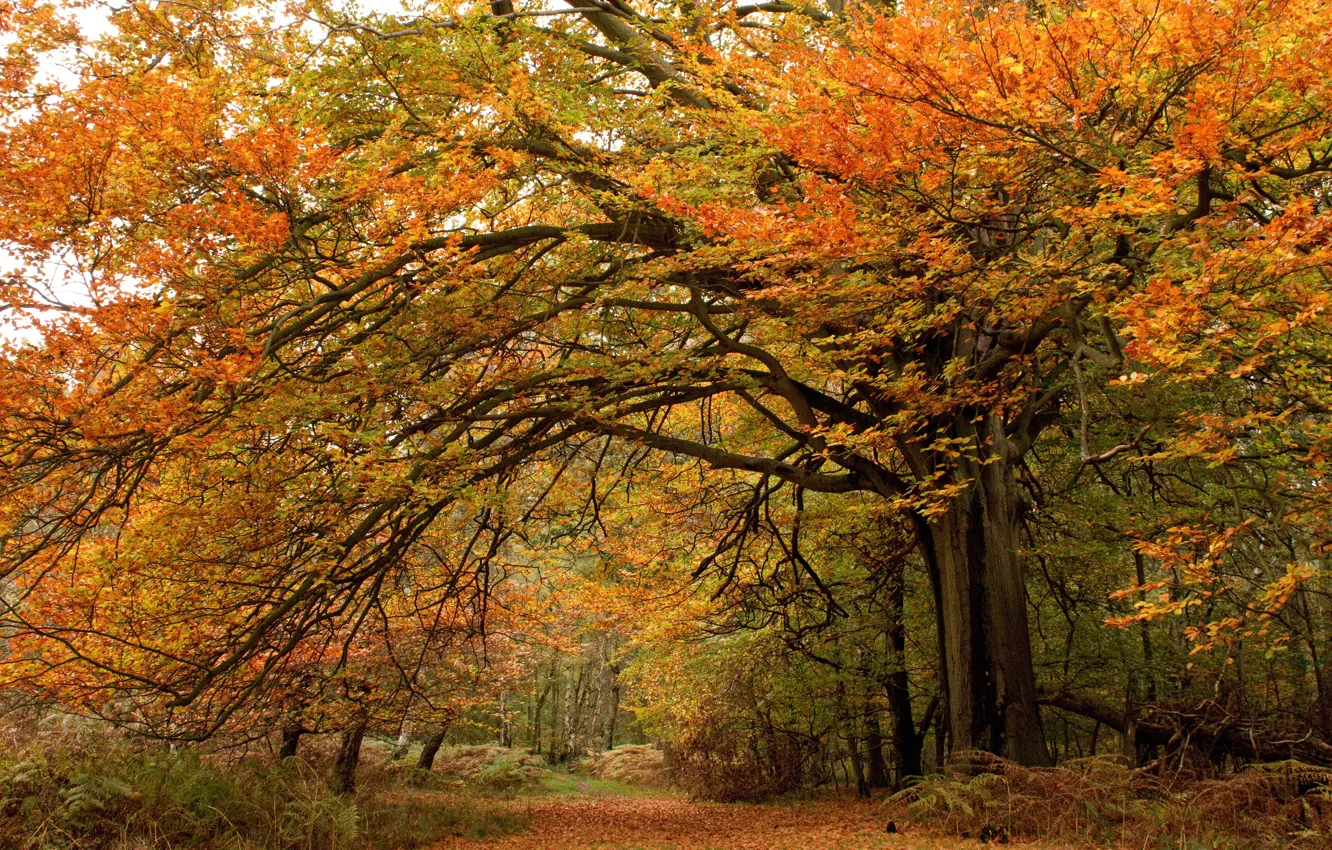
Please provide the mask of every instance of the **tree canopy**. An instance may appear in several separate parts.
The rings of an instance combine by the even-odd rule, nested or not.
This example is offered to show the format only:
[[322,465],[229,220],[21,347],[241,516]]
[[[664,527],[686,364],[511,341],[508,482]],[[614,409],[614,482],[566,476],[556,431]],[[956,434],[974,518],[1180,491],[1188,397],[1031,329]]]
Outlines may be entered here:
[[[1050,706],[1127,731],[1143,705],[1190,709],[1210,700],[1247,719],[1318,732],[1298,755],[1317,758],[1332,729],[1332,599],[1328,594],[1332,253],[1332,62],[1320,0],[1108,0],[983,6],[928,0],[895,6],[579,1],[548,5],[430,3],[398,16],[325,3],[133,2],[106,9],[104,33],[79,25],[80,5],[25,1],[0,8],[6,30],[0,146],[0,238],[14,262],[0,298],[27,335],[10,338],[0,362],[0,563],[6,648],[0,679],[13,690],[173,737],[207,738],[248,718],[321,710],[331,728],[410,715],[438,722],[516,682],[534,647],[573,641],[579,616],[642,647],[641,685],[665,729],[688,721],[684,691],[721,712],[745,691],[702,682],[757,652],[797,661],[770,699],[812,688],[837,705],[884,703],[905,773],[919,773],[926,731],[955,752],[985,749],[1030,765],[1053,759]],[[1235,755],[1275,758],[1255,734]]]

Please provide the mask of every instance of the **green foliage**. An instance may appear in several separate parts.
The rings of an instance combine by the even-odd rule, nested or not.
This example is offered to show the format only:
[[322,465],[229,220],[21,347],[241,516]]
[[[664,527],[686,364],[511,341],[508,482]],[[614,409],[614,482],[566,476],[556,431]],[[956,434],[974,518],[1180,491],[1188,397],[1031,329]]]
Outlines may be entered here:
[[83,751],[60,747],[49,753],[33,753],[5,765],[0,772],[0,847],[16,850],[62,850],[66,848],[113,847],[135,840],[154,846],[211,846],[284,850],[337,850],[354,847],[359,835],[357,806],[334,795],[300,762],[268,767],[252,763],[229,767],[203,760],[194,752],[140,752],[123,744],[105,742]]
[[464,745],[447,748],[437,759],[436,767],[441,774],[456,777],[475,788],[510,793],[535,784],[547,773],[538,759],[522,751],[493,745]]
[[493,761],[481,769],[477,775],[477,780],[481,785],[500,791],[514,791],[533,781],[536,770],[511,753],[502,753]]
[[510,833],[523,827],[523,818],[483,800],[385,788],[366,793],[354,801],[331,793],[318,773],[302,760],[289,759],[275,765],[254,760],[232,765],[194,751],[142,746],[111,736],[40,736],[30,750],[0,757],[0,850],[119,850],[123,848],[189,848],[227,850],[366,850],[421,847],[448,835],[482,837]]

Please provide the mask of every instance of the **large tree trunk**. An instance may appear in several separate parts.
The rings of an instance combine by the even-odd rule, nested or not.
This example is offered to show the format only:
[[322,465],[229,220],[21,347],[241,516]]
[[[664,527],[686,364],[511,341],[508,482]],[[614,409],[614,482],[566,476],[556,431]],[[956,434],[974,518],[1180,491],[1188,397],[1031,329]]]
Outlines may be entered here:
[[355,792],[356,776],[362,742],[368,725],[362,720],[357,726],[343,732],[340,738],[340,746],[335,762],[332,780],[333,791],[338,794],[349,795]]
[[969,478],[945,510],[918,527],[937,588],[951,753],[985,749],[1027,766],[1049,763],[1038,707],[1017,526],[1018,496],[1002,426],[994,416],[977,423],[976,441],[982,461],[961,471]]

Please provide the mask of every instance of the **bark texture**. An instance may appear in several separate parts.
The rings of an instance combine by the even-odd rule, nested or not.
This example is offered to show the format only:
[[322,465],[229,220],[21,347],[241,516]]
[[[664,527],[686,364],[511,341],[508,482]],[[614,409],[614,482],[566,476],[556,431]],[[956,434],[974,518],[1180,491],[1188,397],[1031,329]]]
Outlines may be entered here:
[[356,726],[343,732],[340,737],[340,744],[334,767],[332,787],[336,794],[349,795],[355,792],[357,771],[363,739],[368,725],[363,721]]
[[1018,494],[1007,441],[999,418],[991,416],[979,421],[973,434],[980,461],[965,468],[968,479],[943,512],[923,523],[923,544],[936,589],[951,753],[976,749],[990,751],[1027,766],[1049,763],[1036,695],[1023,570],[1018,551]]
[[425,739],[417,764],[418,768],[427,771],[431,771],[435,759],[443,743],[448,726],[442,726]]

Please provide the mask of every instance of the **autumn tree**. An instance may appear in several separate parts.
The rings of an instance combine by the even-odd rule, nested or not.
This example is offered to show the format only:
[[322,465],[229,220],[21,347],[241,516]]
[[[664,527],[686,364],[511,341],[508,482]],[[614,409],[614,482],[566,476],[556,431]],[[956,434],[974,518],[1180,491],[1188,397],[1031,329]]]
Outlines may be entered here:
[[[1315,48],[1323,4],[1120,0],[986,9],[930,2],[893,14],[874,8],[573,2],[529,9],[499,0],[487,9],[442,5],[411,19],[357,16],[314,2],[271,11],[222,4],[117,6],[107,35],[50,46],[31,24],[16,23],[0,175],[4,243],[28,265],[5,285],[9,306],[35,316],[40,346],[11,345],[0,376],[6,575],[15,589],[7,625],[186,708],[253,669],[256,682],[313,630],[356,630],[396,568],[450,515],[513,499],[525,516],[573,456],[596,464],[611,444],[626,447],[625,474],[650,453],[741,473],[757,504],[780,492],[874,499],[909,526],[932,583],[950,747],[989,749],[1028,764],[1046,762],[1022,561],[1032,492],[1066,476],[1151,455],[1192,453],[1243,466],[1248,444],[1272,441],[1301,462],[1262,492],[1280,491],[1301,559],[1321,549],[1326,433],[1323,329],[1328,257],[1328,59]],[[142,670],[84,644],[125,638],[45,630],[41,606],[121,579],[91,577],[81,552],[141,538],[163,569],[197,569],[199,547],[173,518],[186,507],[213,518],[253,505],[236,535],[208,534],[212,593],[227,593],[228,626],[208,652]],[[1245,398],[1246,410],[1203,404],[1174,418],[1094,428],[1099,391],[1146,380],[1177,389],[1206,383]],[[46,80],[26,56],[67,49],[76,81]],[[1076,450],[1060,468],[1033,454],[1070,422]],[[37,278],[58,264],[85,297],[43,291]],[[261,487],[263,508],[240,495]]]

